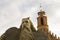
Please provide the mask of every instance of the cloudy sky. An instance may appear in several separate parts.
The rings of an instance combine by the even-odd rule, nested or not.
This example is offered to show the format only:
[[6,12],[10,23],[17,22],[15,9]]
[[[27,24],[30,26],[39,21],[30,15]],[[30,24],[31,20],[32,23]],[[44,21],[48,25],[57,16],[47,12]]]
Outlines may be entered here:
[[[29,17],[30,17],[30,18],[32,21],[36,29],[37,25],[37,13],[41,10],[39,9],[43,9],[46,13],[46,15],[48,19],[49,31],[50,31],[57,35],[58,36],[60,36],[60,0],[56,1],[58,0],[0,0],[0,35],[2,35],[8,28],[15,27],[19,28],[19,27],[21,23],[22,18]],[[43,8],[40,8],[40,4],[42,7]],[[34,19],[35,19],[35,20],[34,21]]]

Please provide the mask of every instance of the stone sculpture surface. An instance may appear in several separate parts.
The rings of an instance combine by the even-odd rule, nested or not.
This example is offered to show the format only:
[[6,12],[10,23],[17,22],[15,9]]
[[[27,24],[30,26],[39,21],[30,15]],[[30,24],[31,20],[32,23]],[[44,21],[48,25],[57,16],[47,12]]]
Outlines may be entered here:
[[30,19],[28,18],[23,18],[22,21],[20,28],[13,27],[8,29],[0,38],[0,40],[49,40],[47,35],[43,34],[45,33],[39,30],[36,31],[36,30],[33,25]]

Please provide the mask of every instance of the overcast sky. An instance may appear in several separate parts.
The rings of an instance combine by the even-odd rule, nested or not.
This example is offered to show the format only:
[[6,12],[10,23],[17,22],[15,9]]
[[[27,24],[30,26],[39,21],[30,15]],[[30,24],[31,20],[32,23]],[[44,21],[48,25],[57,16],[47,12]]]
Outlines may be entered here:
[[[22,18],[29,17],[30,17],[30,18],[32,21],[36,29],[37,25],[37,14],[40,10],[41,9],[43,9],[46,13],[46,15],[48,19],[49,31],[50,31],[57,35],[58,36],[60,36],[60,0],[0,0],[0,35],[2,35],[8,28],[15,27],[19,28],[19,27],[21,23]],[[40,2],[42,7],[43,8],[40,8]]]

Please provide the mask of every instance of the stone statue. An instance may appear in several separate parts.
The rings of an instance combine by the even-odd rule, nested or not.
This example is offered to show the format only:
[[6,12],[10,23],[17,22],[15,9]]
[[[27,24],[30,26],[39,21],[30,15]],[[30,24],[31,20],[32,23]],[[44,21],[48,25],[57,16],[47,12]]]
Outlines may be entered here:
[[36,31],[35,28],[34,28],[32,23],[30,19],[28,18],[24,18],[23,20],[22,18],[22,23],[20,27],[20,40],[34,40],[33,31]]
[[22,21],[20,28],[13,27],[8,29],[0,38],[0,40],[49,40],[47,35],[43,32],[40,30],[38,30],[36,31],[30,19],[28,18],[23,18]]
[[20,30],[18,28],[14,27],[11,27],[13,28],[10,28],[1,36],[1,40],[19,40],[19,38]]
[[0,40],[34,40],[34,37],[32,32],[35,31],[36,31],[32,24],[31,20],[28,18],[24,18],[23,20],[22,18],[22,23],[20,27],[20,28],[13,27],[8,29],[0,38]]

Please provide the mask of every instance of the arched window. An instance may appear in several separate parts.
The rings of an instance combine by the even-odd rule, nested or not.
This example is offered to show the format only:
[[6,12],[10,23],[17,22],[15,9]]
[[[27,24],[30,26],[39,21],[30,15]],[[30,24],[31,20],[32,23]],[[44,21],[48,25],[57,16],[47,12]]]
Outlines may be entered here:
[[43,18],[41,16],[41,25],[44,25]]

